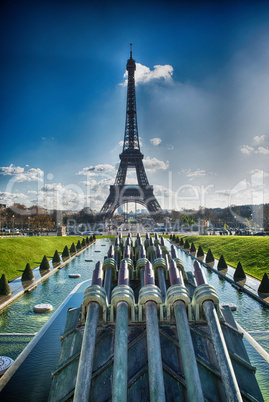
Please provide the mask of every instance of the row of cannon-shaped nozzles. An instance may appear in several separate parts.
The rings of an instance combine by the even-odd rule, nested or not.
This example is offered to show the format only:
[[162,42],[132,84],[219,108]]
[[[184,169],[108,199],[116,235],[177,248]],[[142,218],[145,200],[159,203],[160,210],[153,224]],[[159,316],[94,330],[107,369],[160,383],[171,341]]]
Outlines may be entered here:
[[[127,261],[123,260],[121,262],[119,271],[118,276],[118,285],[129,285],[129,270]],[[92,281],[92,285],[95,285],[102,286],[103,282],[103,273],[102,264],[100,260],[99,262],[97,262],[94,270],[93,271]],[[112,256],[109,258],[113,258]]]
[[197,286],[204,285],[202,284],[207,284],[207,282],[204,271],[202,269],[199,263],[195,260],[193,265],[194,267],[194,275],[196,280]]
[[132,244],[131,236],[130,238],[129,235],[126,239],[125,246],[131,246]]
[[111,245],[108,251],[108,256],[107,254],[108,258],[113,258],[114,260],[114,249],[113,245]]
[[[158,245],[156,244],[161,244],[161,246],[164,246],[165,245],[163,237],[159,238],[158,234],[155,234],[154,238],[149,236],[148,232],[147,234],[146,232],[145,239],[145,245],[146,247],[151,246]],[[120,233],[115,240],[115,246],[119,246],[123,241],[122,236]],[[139,233],[137,233],[135,244],[135,245],[139,247],[142,243],[142,241],[141,237]],[[131,235],[132,234],[128,233],[125,243],[125,245],[129,245],[132,246],[132,240]]]
[[144,258],[146,258],[146,252],[145,248],[143,244],[140,245],[139,255],[139,259]]
[[[169,265],[169,276],[171,285],[180,285],[184,286],[184,283],[181,271],[177,268],[176,262],[174,260],[170,260]],[[144,278],[144,284],[147,285],[155,285],[154,272],[152,265],[148,260],[145,265]],[[195,269],[200,269],[201,270],[198,263],[197,262],[198,267]]]
[[[184,283],[181,271],[177,267],[176,263],[174,260],[177,256],[176,248],[172,244],[171,251],[171,259],[169,263],[169,276],[171,285],[184,285]],[[129,273],[128,264],[126,260],[122,260],[120,266],[118,278],[118,285],[123,284],[129,284]],[[103,280],[103,274],[102,263],[98,261],[93,272],[92,284],[102,286]],[[199,263],[196,260],[194,263],[194,275],[198,286],[207,283],[205,275]],[[144,278],[144,284],[155,284],[154,276],[154,272],[152,268],[152,265],[148,260],[145,265]],[[129,245],[126,245],[124,252],[124,259],[127,259],[131,257],[131,250]],[[139,258],[146,258],[146,252],[145,247],[141,243],[139,253]],[[156,258],[162,258],[162,253],[160,245],[156,245]],[[114,258],[114,248],[112,244],[108,251],[108,258]]]
[[119,246],[120,244],[120,238],[118,237],[115,238],[115,243],[114,244],[115,246]]

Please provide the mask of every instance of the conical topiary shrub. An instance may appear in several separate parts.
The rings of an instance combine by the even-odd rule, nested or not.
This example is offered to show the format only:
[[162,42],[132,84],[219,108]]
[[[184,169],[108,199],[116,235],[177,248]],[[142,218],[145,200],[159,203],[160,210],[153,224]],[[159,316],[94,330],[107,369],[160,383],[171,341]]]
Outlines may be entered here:
[[264,273],[264,275],[261,282],[259,287],[258,289],[258,293],[262,294],[267,295],[269,294],[269,279],[267,273]]
[[56,249],[52,260],[53,265],[56,266],[60,264],[61,263],[61,259],[57,250]]
[[11,294],[11,290],[6,277],[5,274],[2,274],[2,276],[0,280],[0,293],[1,297],[2,295],[7,296]]
[[86,245],[89,245],[90,243],[89,237],[87,235],[86,240]]
[[84,237],[81,243],[82,248],[86,247],[86,242]]
[[97,240],[96,239],[96,237],[94,233],[93,235],[93,241]]
[[201,260],[205,259],[204,258],[204,252],[201,246],[200,244],[197,252],[197,258],[199,258]]
[[22,275],[21,280],[24,281],[31,281],[35,278],[34,277],[31,267],[30,269],[30,264],[28,263],[27,262],[26,267]]
[[240,262],[239,262],[235,271],[233,277],[237,284],[241,285],[239,286],[244,286],[246,280],[246,276],[242,266]]
[[182,247],[184,246],[184,242],[182,236],[180,239],[179,245]]
[[196,248],[193,242],[191,243],[190,252],[191,254],[195,255],[196,251]]
[[226,274],[228,267],[222,254],[221,256],[218,263],[217,267],[218,271],[219,271],[223,274]]
[[50,270],[50,265],[46,255],[45,254],[40,265],[40,271],[46,271]]
[[70,254],[72,255],[76,254],[77,250],[75,245],[74,242],[73,242],[70,248]]
[[172,239],[175,243],[176,238],[175,234],[172,235]]
[[210,248],[209,247],[206,257],[206,263],[211,266],[213,266],[215,261],[213,254]]
[[190,245],[187,239],[186,238],[184,245],[184,249],[190,249]]
[[69,250],[67,246],[67,244],[64,248],[63,252],[62,253],[62,259],[65,260],[71,257],[70,256]]
[[171,241],[173,237],[171,233],[169,239],[170,237],[170,239]]
[[93,241],[93,239],[91,235],[89,240],[91,244]]
[[179,244],[180,241],[178,235],[175,240],[175,243]]
[[81,250],[81,244],[79,239],[76,246],[76,248],[78,251]]

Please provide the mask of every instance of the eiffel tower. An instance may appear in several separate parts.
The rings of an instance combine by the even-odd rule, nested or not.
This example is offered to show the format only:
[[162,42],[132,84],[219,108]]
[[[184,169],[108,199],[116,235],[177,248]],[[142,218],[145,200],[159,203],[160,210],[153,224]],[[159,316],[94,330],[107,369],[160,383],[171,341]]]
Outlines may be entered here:
[[[101,210],[100,213],[103,219],[107,219],[111,218],[115,210],[121,205],[130,202],[135,202],[140,204],[147,208],[151,215],[162,212],[162,210],[158,202],[153,193],[153,186],[149,185],[148,180],[142,160],[144,156],[140,150],[137,122],[137,120],[135,86],[135,80],[134,75],[136,68],[135,60],[132,57],[132,44],[130,44],[130,57],[127,63],[128,78],[127,97],[125,131],[123,149],[122,153],[120,155],[120,163],[114,185],[110,185],[110,193]],[[128,168],[135,168],[136,172],[138,185],[125,185]]]

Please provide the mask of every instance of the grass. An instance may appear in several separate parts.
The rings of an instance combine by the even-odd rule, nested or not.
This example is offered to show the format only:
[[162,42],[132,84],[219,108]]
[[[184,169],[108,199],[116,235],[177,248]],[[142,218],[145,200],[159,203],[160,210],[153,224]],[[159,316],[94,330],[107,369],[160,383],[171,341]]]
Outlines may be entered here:
[[[231,266],[236,267],[239,261],[240,261],[246,273],[259,279],[262,279],[264,272],[269,273],[269,237],[227,236],[188,236],[187,238],[191,245],[193,241],[197,250],[200,244],[206,253],[210,247],[214,257],[219,259],[220,255],[223,254],[226,261]],[[28,261],[32,269],[40,264],[45,254],[51,260],[56,249],[61,254],[66,244],[70,248],[72,242],[76,243],[81,238],[74,236],[66,237],[38,237],[16,238],[0,238],[0,276],[4,273],[9,281],[21,275],[25,268]],[[101,238],[104,236],[95,236]],[[111,238],[116,236],[107,236]]]
[[230,265],[236,268],[239,261],[240,261],[245,272],[246,273],[256,278],[261,279],[265,273],[269,274],[269,237],[229,236],[188,236],[187,238],[190,243],[193,242],[197,250],[200,244],[206,254],[209,248],[210,248],[215,258],[219,259],[222,253],[226,262]]
[[66,244],[70,248],[72,242],[77,243],[80,238],[76,236],[60,237],[38,237],[16,238],[0,238],[0,276],[4,273],[9,281],[19,276],[21,276],[28,261],[32,269],[41,264],[44,254],[50,259],[52,258],[56,249],[61,254]]

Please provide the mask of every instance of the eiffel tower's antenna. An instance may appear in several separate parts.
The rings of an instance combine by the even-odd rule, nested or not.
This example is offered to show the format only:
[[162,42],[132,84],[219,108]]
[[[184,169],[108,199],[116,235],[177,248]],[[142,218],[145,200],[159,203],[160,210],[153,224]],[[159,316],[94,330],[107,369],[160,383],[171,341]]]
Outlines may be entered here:
[[132,59],[132,43],[130,43],[130,59]]

